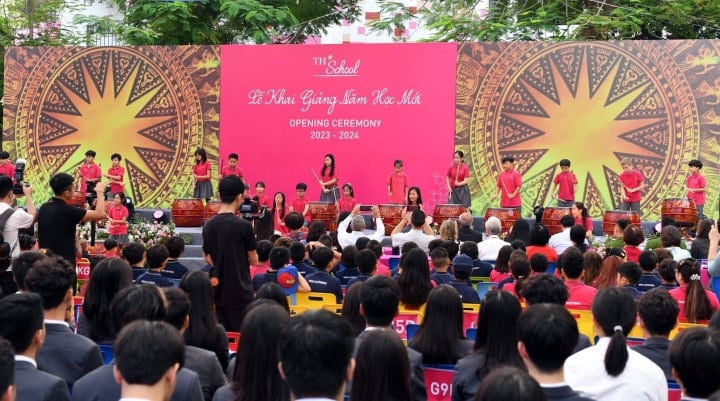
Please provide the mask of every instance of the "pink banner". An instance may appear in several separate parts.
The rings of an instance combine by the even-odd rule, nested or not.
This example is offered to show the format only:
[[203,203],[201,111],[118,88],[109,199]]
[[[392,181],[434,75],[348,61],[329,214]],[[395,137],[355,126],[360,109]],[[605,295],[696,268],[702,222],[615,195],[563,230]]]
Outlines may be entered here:
[[351,182],[357,202],[380,204],[388,202],[387,181],[395,159],[402,159],[410,186],[421,187],[425,210],[431,212],[435,204],[447,202],[447,191],[444,178],[454,150],[456,45],[448,43],[433,44],[343,45],[298,46],[222,46],[220,158],[225,165],[228,153],[239,153],[239,163],[252,187],[258,180],[266,183],[268,197],[279,191],[285,192],[288,203],[295,197],[295,186],[299,181],[308,184],[308,199],[319,200],[321,188],[311,170],[320,174],[325,154],[332,153],[335,157],[340,185]]

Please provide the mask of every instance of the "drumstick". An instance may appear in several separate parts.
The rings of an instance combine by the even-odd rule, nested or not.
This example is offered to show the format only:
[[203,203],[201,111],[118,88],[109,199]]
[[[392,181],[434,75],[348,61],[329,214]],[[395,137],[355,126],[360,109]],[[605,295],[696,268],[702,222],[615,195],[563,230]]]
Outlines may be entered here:
[[507,189],[506,185],[503,179],[501,178],[500,177],[500,181],[504,190],[505,190],[506,195],[509,197],[510,193]]

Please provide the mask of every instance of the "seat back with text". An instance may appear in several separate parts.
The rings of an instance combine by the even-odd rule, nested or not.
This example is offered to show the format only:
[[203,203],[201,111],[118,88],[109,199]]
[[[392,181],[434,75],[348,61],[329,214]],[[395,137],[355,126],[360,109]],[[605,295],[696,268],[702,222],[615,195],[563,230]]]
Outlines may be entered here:
[[423,368],[425,379],[427,395],[427,401],[450,401],[452,397],[452,385],[454,370],[454,365],[438,365],[424,364]]

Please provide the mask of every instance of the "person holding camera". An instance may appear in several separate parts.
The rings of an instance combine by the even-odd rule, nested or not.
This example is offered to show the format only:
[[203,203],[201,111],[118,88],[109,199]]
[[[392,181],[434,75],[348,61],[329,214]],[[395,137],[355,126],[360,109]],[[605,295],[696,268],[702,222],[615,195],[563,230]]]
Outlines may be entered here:
[[22,184],[22,194],[25,194],[27,212],[21,208],[13,208],[16,195],[14,192],[14,186],[12,178],[4,175],[0,175],[0,228],[5,241],[10,245],[12,258],[18,256],[20,252],[20,247],[18,243],[18,233],[19,229],[26,229],[33,225],[36,213],[36,209],[32,199],[32,186],[28,183]]
[[87,210],[66,204],[68,200],[72,198],[74,189],[74,180],[72,176],[66,173],[57,173],[50,178],[50,185],[54,195],[50,200],[42,205],[36,215],[38,223],[38,241],[40,248],[50,249],[56,254],[68,260],[72,266],[76,266],[76,224],[100,220],[106,217],[104,192],[106,184],[98,181],[94,189],[97,196],[97,202],[95,210]]

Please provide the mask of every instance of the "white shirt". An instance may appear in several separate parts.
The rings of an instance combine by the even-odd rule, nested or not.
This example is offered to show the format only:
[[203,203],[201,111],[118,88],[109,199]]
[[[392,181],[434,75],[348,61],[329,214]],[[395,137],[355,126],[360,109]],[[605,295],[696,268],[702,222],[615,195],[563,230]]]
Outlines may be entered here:
[[348,215],[338,226],[338,242],[343,249],[347,246],[355,245],[357,240],[362,237],[367,237],[373,240],[382,241],[385,235],[385,227],[380,217],[375,219],[376,225],[376,231],[371,234],[366,234],[361,231],[352,231],[351,233],[347,233],[347,228],[353,217],[352,215]]
[[22,355],[15,355],[14,358],[15,361],[22,361],[30,363],[36,368],[37,368],[37,362],[33,359],[29,357]]
[[567,248],[575,245],[570,239],[570,228],[565,228],[562,232],[555,234],[550,237],[548,245],[554,249],[558,255],[562,254]]
[[481,242],[477,244],[478,250],[478,260],[494,261],[496,260],[500,249],[506,245],[510,245],[509,243],[501,239],[496,235],[492,235]]
[[596,345],[578,352],[567,359],[564,366],[565,379],[573,390],[587,394],[597,401],[613,401],[622,400],[645,401],[668,401],[668,385],[663,371],[653,362],[635,351],[628,348],[628,361],[622,373],[616,377],[609,376],[605,370],[604,361],[605,354],[610,342],[610,337],[604,337],[599,339]]
[[[3,229],[2,233],[5,240],[10,246],[12,250],[11,256],[14,258],[18,256],[20,252],[20,248],[17,242],[18,238],[18,229],[23,228],[27,228],[31,226],[34,220],[33,216],[24,211],[22,208],[18,208],[8,219]],[[0,214],[3,213],[11,207],[8,204],[0,201]]]
[[691,255],[689,251],[685,249],[683,249],[679,247],[674,246],[672,247],[668,247],[664,249],[669,250],[673,257],[674,262],[675,261],[680,261],[687,258],[691,258]]
[[393,247],[402,247],[403,244],[410,241],[415,242],[421,250],[422,249],[425,253],[429,253],[428,246],[429,242],[435,239],[435,236],[426,234],[420,229],[412,228],[409,232],[405,233],[397,233],[391,236]]

